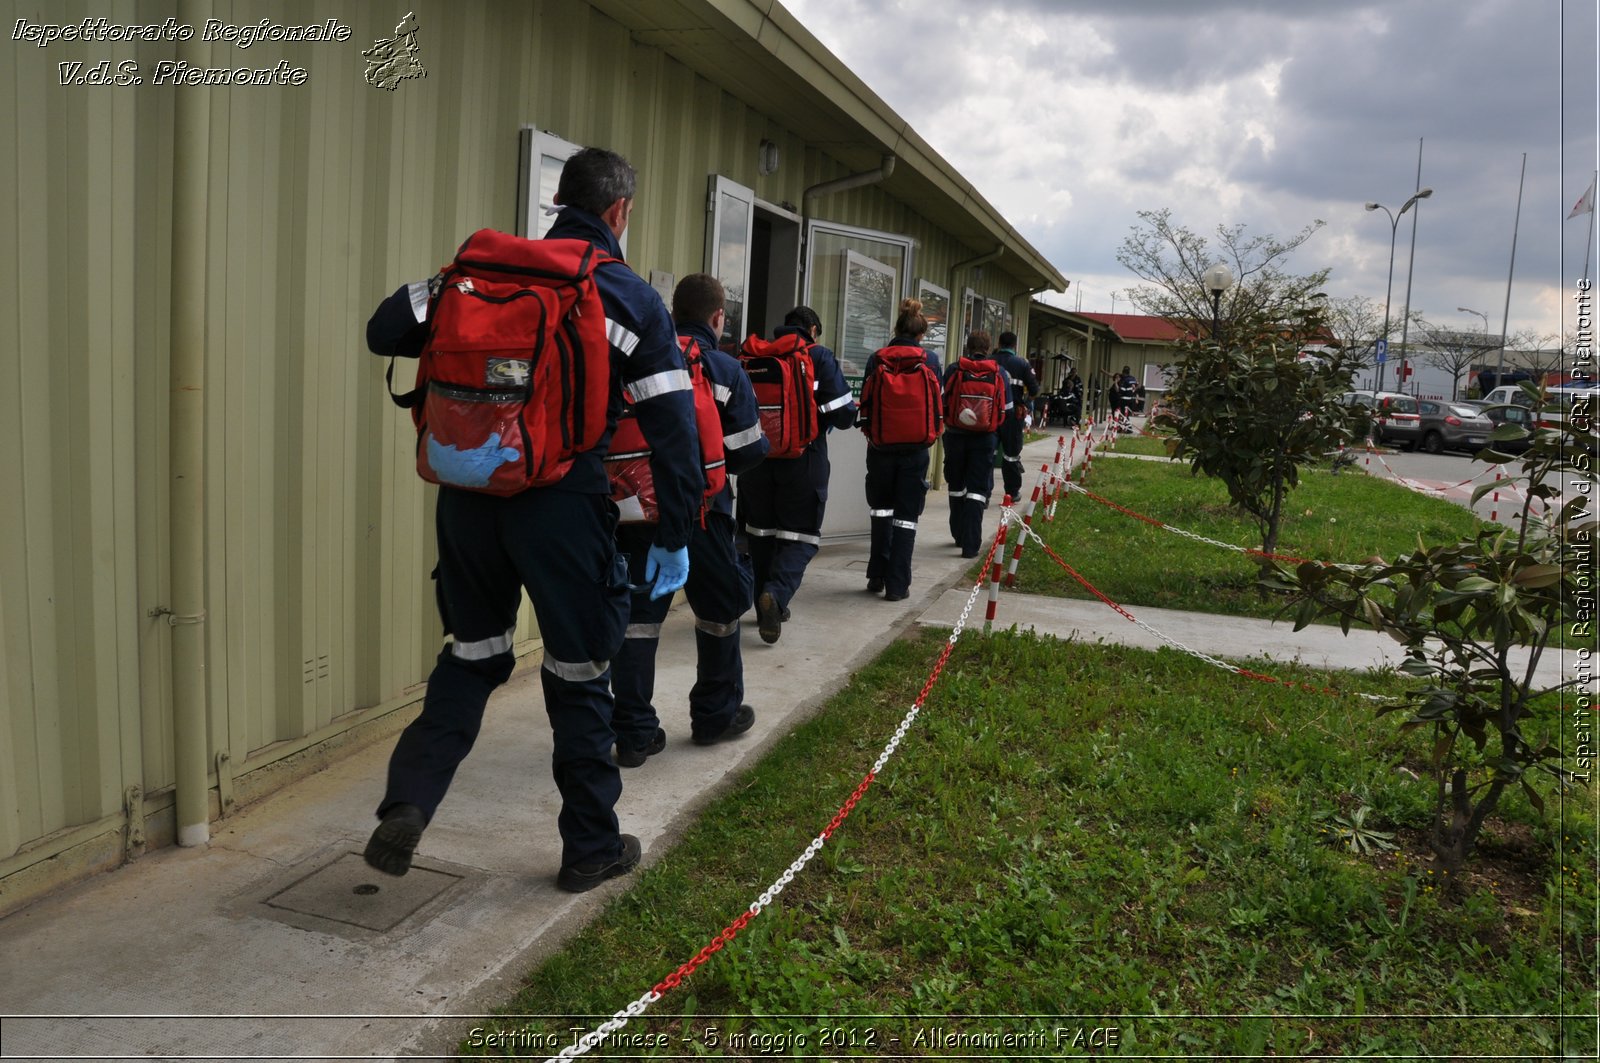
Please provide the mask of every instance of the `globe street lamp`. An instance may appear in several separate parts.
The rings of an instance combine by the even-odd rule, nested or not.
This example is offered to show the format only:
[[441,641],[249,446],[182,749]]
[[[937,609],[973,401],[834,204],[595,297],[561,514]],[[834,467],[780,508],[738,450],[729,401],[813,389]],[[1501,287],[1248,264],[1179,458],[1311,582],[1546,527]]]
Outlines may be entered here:
[[1218,263],[1206,271],[1201,278],[1206,288],[1211,293],[1213,302],[1213,321],[1212,338],[1214,343],[1219,342],[1218,337],[1220,326],[1220,299],[1223,293],[1234,284],[1234,276],[1225,264]]
[[[1393,268],[1398,221],[1417,201],[1430,197],[1433,191],[1430,187],[1421,190],[1405,201],[1397,213],[1391,212],[1388,208],[1377,202],[1366,202],[1365,209],[1370,212],[1381,208],[1391,219],[1391,249],[1385,305],[1385,318],[1382,339],[1386,352],[1390,326],[1390,308],[1392,292]],[[1385,361],[1379,361],[1376,391],[1382,391],[1386,366]]]

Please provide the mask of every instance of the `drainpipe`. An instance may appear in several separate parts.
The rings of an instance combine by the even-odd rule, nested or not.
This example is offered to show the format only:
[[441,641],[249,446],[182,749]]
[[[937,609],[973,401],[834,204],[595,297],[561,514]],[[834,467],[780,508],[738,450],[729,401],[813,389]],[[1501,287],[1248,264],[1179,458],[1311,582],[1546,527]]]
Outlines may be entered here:
[[897,157],[891,153],[884,153],[879,168],[819,183],[804,190],[802,197],[802,218],[809,218],[811,201],[826,196],[864,186],[883,182],[894,172]]
[[[172,627],[171,650],[177,841],[180,846],[201,846],[209,841],[208,748],[205,599],[205,457],[204,453],[206,248],[209,92],[195,90],[174,93],[173,206],[169,423],[171,612],[167,618]],[[192,38],[177,44],[177,58],[201,69],[209,65],[209,47]],[[210,3],[189,0],[179,6],[179,24],[200,26],[210,15]]]

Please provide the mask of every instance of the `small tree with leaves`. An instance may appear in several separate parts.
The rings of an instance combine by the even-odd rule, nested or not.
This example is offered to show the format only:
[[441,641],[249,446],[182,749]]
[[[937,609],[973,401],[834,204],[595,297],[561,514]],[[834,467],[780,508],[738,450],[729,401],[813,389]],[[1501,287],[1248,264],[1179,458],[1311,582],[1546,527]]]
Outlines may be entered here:
[[1347,444],[1366,430],[1360,413],[1336,401],[1348,388],[1353,371],[1342,354],[1305,358],[1298,355],[1309,338],[1325,334],[1323,313],[1314,297],[1310,309],[1296,309],[1287,318],[1259,313],[1238,321],[1224,335],[1225,343],[1190,341],[1179,345],[1181,361],[1167,368],[1170,381],[1168,396],[1172,413],[1157,419],[1173,431],[1167,447],[1174,458],[1189,460],[1193,471],[1222,480],[1233,502],[1257,522],[1265,554],[1276,550],[1287,493],[1299,484],[1300,468],[1326,460],[1327,453]]
[[[1404,671],[1426,680],[1419,692],[1378,711],[1408,711],[1403,730],[1429,729],[1436,802],[1429,843],[1447,877],[1453,878],[1471,855],[1484,825],[1509,787],[1520,787],[1542,811],[1541,789],[1566,787],[1574,781],[1553,738],[1561,723],[1560,707],[1544,696],[1576,684],[1576,680],[1537,690],[1534,668],[1583,600],[1579,581],[1593,571],[1596,522],[1588,494],[1577,492],[1562,503],[1560,485],[1569,475],[1587,476],[1588,457],[1598,440],[1588,422],[1536,430],[1530,448],[1517,459],[1491,450],[1495,443],[1528,436],[1526,430],[1509,423],[1498,428],[1480,459],[1520,467],[1510,481],[1524,485],[1525,501],[1508,526],[1484,529],[1468,540],[1419,548],[1392,560],[1377,559],[1354,566],[1306,562],[1293,569],[1275,565],[1267,586],[1299,594],[1296,631],[1323,615],[1335,617],[1345,631],[1362,622],[1396,639],[1405,649]],[[1507,484],[1503,481],[1478,487],[1473,500]]]

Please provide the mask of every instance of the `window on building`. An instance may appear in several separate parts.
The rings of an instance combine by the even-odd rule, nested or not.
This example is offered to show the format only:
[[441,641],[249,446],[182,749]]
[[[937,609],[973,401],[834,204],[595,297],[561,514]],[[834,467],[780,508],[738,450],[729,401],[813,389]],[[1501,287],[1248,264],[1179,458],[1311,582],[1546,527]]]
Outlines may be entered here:
[[804,302],[817,312],[822,321],[822,342],[837,354],[841,368],[853,388],[859,391],[867,357],[890,340],[899,302],[906,293],[914,245],[909,237],[813,220],[808,230]]

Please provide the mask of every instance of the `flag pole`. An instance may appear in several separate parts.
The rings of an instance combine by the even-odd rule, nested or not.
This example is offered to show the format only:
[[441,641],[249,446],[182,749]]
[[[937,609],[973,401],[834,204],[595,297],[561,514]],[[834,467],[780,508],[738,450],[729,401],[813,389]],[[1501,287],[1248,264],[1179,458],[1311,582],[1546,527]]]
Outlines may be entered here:
[[1503,375],[1512,285],[1518,229],[1520,224],[1520,208],[1525,178],[1526,164],[1526,153],[1522,155],[1522,175],[1519,179],[1519,190],[1515,217],[1506,295],[1495,384],[1498,388],[1503,382]]
[[1589,220],[1588,231],[1585,243],[1585,260],[1581,276],[1587,280],[1589,276],[1589,265],[1591,248],[1593,244],[1594,224],[1595,213],[1593,199],[1595,193],[1596,185],[1600,183],[1600,169],[1594,173],[1590,188]]

